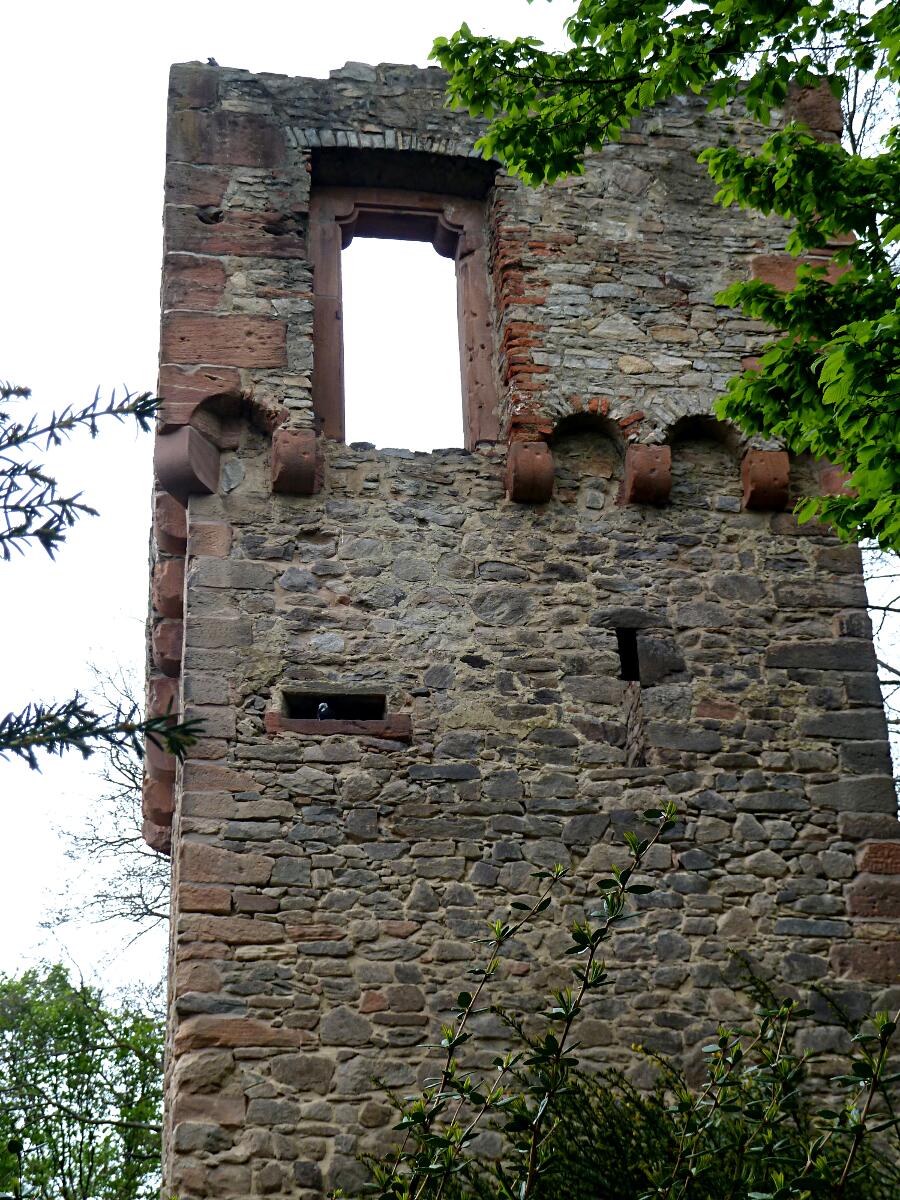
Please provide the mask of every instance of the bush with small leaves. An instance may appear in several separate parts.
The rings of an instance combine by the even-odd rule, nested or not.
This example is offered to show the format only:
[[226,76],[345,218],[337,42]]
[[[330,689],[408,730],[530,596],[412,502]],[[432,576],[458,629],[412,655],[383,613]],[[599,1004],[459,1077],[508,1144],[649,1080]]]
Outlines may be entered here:
[[[442,1026],[440,1074],[416,1096],[389,1096],[398,1113],[398,1144],[384,1155],[365,1158],[373,1177],[367,1193],[381,1200],[689,1200],[891,1200],[900,1193],[900,1139],[893,1092],[900,1075],[889,1069],[889,1052],[899,1019],[880,1012],[866,1023],[845,1023],[852,1048],[847,1071],[827,1085],[809,1073],[809,1056],[795,1050],[795,1033],[812,1014],[790,998],[782,998],[750,971],[747,986],[759,1005],[752,1027],[724,1027],[705,1048],[706,1079],[692,1087],[681,1065],[647,1054],[657,1073],[656,1087],[643,1094],[620,1072],[589,1076],[579,1066],[576,1022],[592,993],[613,983],[599,953],[629,914],[628,897],[652,892],[652,885],[635,880],[652,846],[674,825],[675,809],[670,806],[642,814],[655,828],[649,837],[624,834],[631,861],[600,882],[600,910],[573,924],[566,954],[575,960],[572,985],[556,989],[536,1022],[487,999],[500,982],[503,953],[517,935],[553,919],[552,894],[570,878],[563,867],[535,872],[542,886],[533,903],[515,902],[511,919],[490,921],[486,961],[471,972],[478,983],[458,995],[452,1020]],[[509,1035],[509,1049],[493,1058],[491,1075],[478,1074],[464,1062],[474,1016],[487,1011],[499,1016]],[[491,1160],[478,1157],[474,1139],[488,1128],[500,1136],[502,1152]]]

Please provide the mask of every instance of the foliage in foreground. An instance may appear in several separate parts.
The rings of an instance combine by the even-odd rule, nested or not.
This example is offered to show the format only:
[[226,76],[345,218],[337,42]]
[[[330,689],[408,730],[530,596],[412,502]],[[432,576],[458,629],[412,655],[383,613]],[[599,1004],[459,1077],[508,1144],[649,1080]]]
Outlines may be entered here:
[[46,1200],[149,1200],[158,1193],[162,1088],[162,1031],[159,1021],[134,1004],[110,1006],[97,988],[73,983],[63,965],[28,971],[17,978],[0,975],[0,1191]]
[[[794,87],[829,85],[844,103],[846,145],[819,144],[801,123],[774,130],[757,153],[711,144],[700,156],[720,188],[717,200],[785,218],[794,225],[786,246],[795,255],[839,244],[835,261],[846,270],[836,282],[828,283],[821,268],[801,268],[796,288],[785,294],[762,282],[736,283],[718,299],[784,331],[761,356],[759,368],[734,378],[719,412],[751,433],[782,439],[792,451],[828,458],[852,473],[852,490],[804,503],[800,516],[823,515],[846,540],[874,539],[884,549],[900,549],[900,276],[895,268],[900,231],[900,124],[896,124],[900,63],[900,0],[779,0],[698,0],[690,5],[661,0],[581,0],[566,26],[571,45],[562,53],[547,52],[536,38],[499,39],[475,35],[467,26],[435,42],[433,55],[450,74],[451,101],[492,121],[480,148],[533,186],[582,170],[584,152],[619,138],[634,118],[679,93],[703,93],[712,109],[740,97],[750,114],[766,125]],[[894,119],[876,153],[866,154],[878,116]]]
[[[855,1200],[890,1200],[900,1183],[900,1142],[892,1092],[899,1076],[889,1069],[888,1054],[899,1020],[882,1013],[853,1033],[847,1072],[831,1082],[837,1098],[828,1105],[815,1100],[806,1078],[806,1059],[792,1048],[797,1022],[809,1014],[790,1000],[780,1000],[757,979],[751,982],[761,1006],[752,1029],[722,1029],[706,1048],[706,1081],[694,1088],[678,1068],[656,1057],[660,1078],[655,1092],[643,1097],[620,1074],[593,1081],[580,1072],[577,1022],[593,995],[613,983],[600,953],[629,915],[629,897],[654,890],[637,879],[651,848],[675,823],[674,807],[642,814],[655,829],[646,839],[625,833],[631,861],[600,882],[598,909],[572,925],[567,950],[574,984],[555,989],[538,1018],[522,1016],[488,1000],[500,979],[502,955],[542,922],[552,924],[553,893],[567,880],[564,868],[535,872],[541,888],[533,902],[517,901],[510,919],[490,922],[484,965],[473,969],[474,986],[458,995],[452,1021],[442,1027],[440,1072],[417,1096],[390,1096],[398,1114],[398,1144],[382,1156],[366,1159],[374,1180],[368,1194],[391,1200],[615,1200],[812,1200],[831,1196]],[[487,1067],[476,1059],[466,1062],[474,1019],[487,1011],[500,1018],[508,1032],[508,1048]],[[487,1130],[499,1138],[500,1153],[488,1160],[477,1141]]]
[[[160,401],[149,394],[115,396],[103,407],[97,394],[91,403],[78,410],[68,407],[41,422],[33,415],[18,419],[16,405],[30,398],[30,389],[0,382],[0,562],[8,563],[16,553],[38,544],[53,559],[78,517],[97,514],[79,495],[64,495],[42,462],[33,457],[36,448],[55,448],[79,429],[96,437],[101,419],[121,421],[132,417],[143,431],[148,431]],[[60,755],[73,748],[87,758],[99,746],[142,754],[142,739],[149,738],[180,758],[196,739],[198,722],[177,722],[172,714],[143,719],[138,705],[131,700],[100,712],[79,692],[63,701],[29,703],[21,710],[0,716],[0,758],[16,757],[38,770],[40,754]]]

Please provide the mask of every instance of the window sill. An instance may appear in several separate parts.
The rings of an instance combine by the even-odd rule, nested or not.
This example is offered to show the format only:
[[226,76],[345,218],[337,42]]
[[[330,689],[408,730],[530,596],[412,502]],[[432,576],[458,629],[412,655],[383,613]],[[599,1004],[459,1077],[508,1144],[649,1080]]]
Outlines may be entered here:
[[287,717],[281,713],[269,711],[265,715],[265,730],[270,733],[296,733],[308,736],[332,736],[336,735],[368,737],[407,743],[412,741],[412,724],[410,716],[406,714],[389,715],[379,720],[296,719]]

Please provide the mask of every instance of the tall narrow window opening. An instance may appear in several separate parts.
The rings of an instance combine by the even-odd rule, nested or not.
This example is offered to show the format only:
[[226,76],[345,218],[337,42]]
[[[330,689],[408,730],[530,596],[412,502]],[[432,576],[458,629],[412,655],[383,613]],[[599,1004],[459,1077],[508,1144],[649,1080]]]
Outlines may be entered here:
[[620,665],[620,678],[627,683],[623,695],[626,741],[625,747],[626,765],[630,767],[640,767],[646,765],[647,744],[641,692],[640,659],[638,649],[637,632],[635,628],[620,627],[615,629]]
[[[433,253],[452,262],[456,278],[456,326],[463,419],[463,445],[470,450],[485,441],[496,441],[499,435],[498,400],[493,355],[493,331],[487,261],[485,208],[481,200],[381,187],[313,187],[310,206],[309,239],[314,291],[312,394],[315,414],[325,438],[346,441],[343,267],[346,251],[356,239],[380,239],[429,244]],[[418,332],[407,328],[382,335],[395,368],[410,351]],[[440,366],[431,361],[418,379],[420,411],[434,411],[435,375]],[[387,283],[396,270],[382,267],[381,292],[368,300],[363,321],[374,320],[374,314],[384,309]],[[411,438],[390,438],[378,431],[369,439],[380,445],[396,439],[409,448]],[[405,289],[413,303],[422,297],[422,277]],[[445,438],[430,432],[419,436],[430,449]],[[371,387],[363,382],[363,407],[373,409]]]
[[618,628],[615,630],[620,663],[620,678],[624,680],[640,682],[640,668],[637,641],[637,631],[632,628]]
[[400,447],[418,451],[464,445],[457,305],[457,286],[454,262],[437,254],[432,244],[410,241],[379,240],[357,236],[341,254],[342,272],[346,442],[370,442],[379,447]]

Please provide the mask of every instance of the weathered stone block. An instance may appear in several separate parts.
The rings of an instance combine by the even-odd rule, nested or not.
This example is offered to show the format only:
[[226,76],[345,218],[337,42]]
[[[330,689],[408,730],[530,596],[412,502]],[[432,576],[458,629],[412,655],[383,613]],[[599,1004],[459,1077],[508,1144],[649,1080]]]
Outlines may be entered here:
[[181,879],[195,883],[220,883],[264,885],[269,882],[275,860],[269,856],[247,852],[235,852],[197,841],[181,840],[179,852],[179,867]]
[[287,365],[285,322],[269,317],[242,315],[217,315],[175,311],[165,315],[162,328],[161,357],[164,364],[206,364],[236,367],[282,367]]
[[859,871],[875,875],[891,875],[900,874],[900,841],[870,842],[862,847],[859,856]]
[[861,874],[847,890],[848,910],[851,916],[895,919],[900,918],[900,879],[885,874],[873,875]]
[[768,666],[779,667],[847,671],[860,670],[873,656],[871,642],[843,639],[832,641],[787,642],[776,644],[766,651],[766,662]]
[[155,623],[151,633],[151,645],[153,664],[165,675],[175,677],[180,673],[184,632],[183,621],[165,618]]
[[275,168],[284,165],[286,149],[283,130],[275,123],[258,114],[217,109],[208,112],[186,107],[175,112],[170,117],[168,156],[170,160],[188,163]]
[[829,957],[832,970],[836,976],[889,984],[895,983],[900,974],[900,941],[866,941],[861,938],[852,942],[832,946]]
[[179,619],[183,617],[184,560],[180,558],[160,559],[155,565],[152,579],[151,602],[154,609],[162,617]]
[[889,775],[879,776],[855,776],[832,783],[809,787],[808,792],[811,803],[814,807],[846,811],[890,813],[896,811],[897,799],[893,780]]

